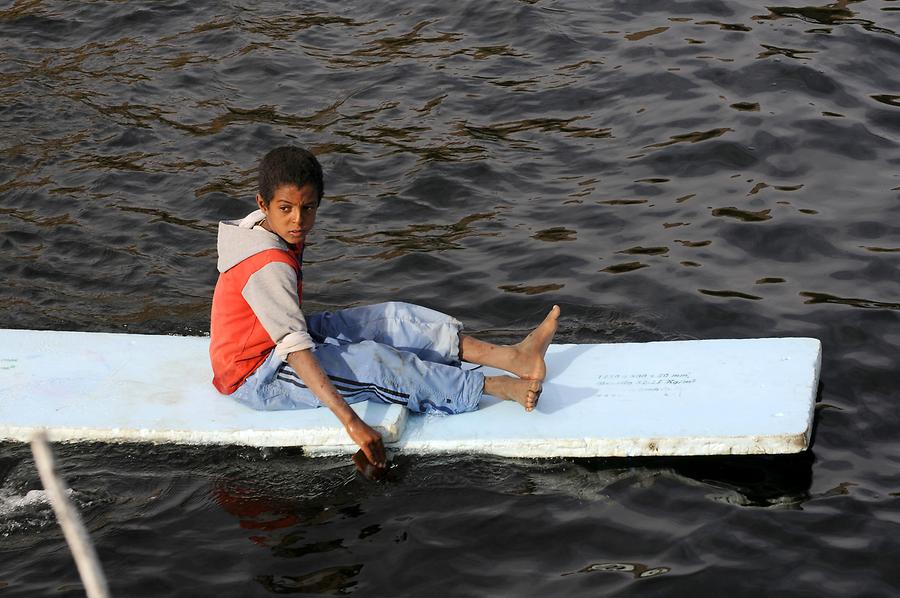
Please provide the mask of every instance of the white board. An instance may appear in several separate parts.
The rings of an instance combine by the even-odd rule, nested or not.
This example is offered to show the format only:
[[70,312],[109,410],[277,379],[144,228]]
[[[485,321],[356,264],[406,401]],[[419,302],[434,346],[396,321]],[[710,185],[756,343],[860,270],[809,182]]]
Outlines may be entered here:
[[[799,452],[809,445],[821,355],[820,341],[806,338],[685,341],[596,345],[552,345],[547,353],[548,375],[537,410],[527,414],[519,405],[485,397],[478,412],[443,417],[409,414],[401,406],[369,402],[353,405],[362,418],[381,432],[387,445],[408,452],[475,452],[518,457],[758,454]],[[49,331],[0,330],[0,440],[28,441],[34,432],[43,428],[54,441],[138,441],[265,446],[302,446],[308,454],[348,453],[357,450],[332,414],[325,409],[257,413],[221,395],[210,385],[209,338]]]
[[821,355],[820,341],[806,338],[681,341],[593,345],[552,345],[547,355],[548,375],[537,410],[527,414],[512,403],[487,399],[478,412],[448,417],[411,417],[398,445],[413,452],[463,451],[525,457],[560,456],[582,457],[607,456],[771,454],[800,452],[809,446]]
[[[0,439],[28,441],[36,430],[46,428],[50,441],[144,441],[195,444],[235,444],[259,446],[340,445],[352,442],[332,414],[323,408],[300,411],[256,412],[218,393],[211,385],[212,373],[208,355],[209,337],[198,337],[42,331],[0,330]],[[400,406],[366,402],[353,406],[363,419],[378,430],[389,443],[399,439],[408,412]]]

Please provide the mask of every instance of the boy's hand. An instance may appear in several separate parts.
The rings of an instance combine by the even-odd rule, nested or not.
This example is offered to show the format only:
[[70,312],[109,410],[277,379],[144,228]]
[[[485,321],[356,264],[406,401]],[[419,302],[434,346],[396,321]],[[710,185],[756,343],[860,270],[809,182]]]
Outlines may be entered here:
[[348,423],[345,427],[350,437],[361,449],[371,464],[379,468],[386,468],[386,458],[382,438],[380,434],[362,420],[357,418],[356,420]]
[[361,449],[372,464],[379,468],[386,468],[386,457],[381,435],[369,426],[353,411],[333,385],[322,369],[314,354],[308,348],[290,353],[287,359],[289,364],[318,399],[334,413],[338,419],[344,426],[350,437]]
[[367,479],[371,481],[379,481],[385,478],[388,470],[387,467],[381,468],[376,466],[371,463],[361,449],[353,455],[352,459],[357,471]]

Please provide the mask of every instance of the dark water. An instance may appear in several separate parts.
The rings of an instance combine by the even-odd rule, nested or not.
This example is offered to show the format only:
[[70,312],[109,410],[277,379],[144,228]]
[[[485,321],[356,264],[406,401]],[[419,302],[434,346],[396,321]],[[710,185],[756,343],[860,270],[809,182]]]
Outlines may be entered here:
[[[53,3],[34,0],[0,4],[0,327],[199,335],[207,332],[217,220],[242,216],[252,207],[255,161],[267,150],[286,141],[311,146],[327,171],[327,196],[305,269],[306,307],[313,310],[402,298],[452,313],[496,341],[515,338],[556,302],[565,311],[559,341],[586,342],[795,335],[818,337],[825,348],[813,451],[786,457],[635,460],[533,460],[398,457],[392,480],[375,485],[356,477],[347,459],[309,459],[289,450],[85,445],[57,449],[117,596],[252,596],[274,594],[585,596],[888,596],[900,594],[900,409],[900,327],[900,1],[771,6],[719,1],[376,3]],[[80,583],[24,445],[0,444],[0,596],[81,595]]]

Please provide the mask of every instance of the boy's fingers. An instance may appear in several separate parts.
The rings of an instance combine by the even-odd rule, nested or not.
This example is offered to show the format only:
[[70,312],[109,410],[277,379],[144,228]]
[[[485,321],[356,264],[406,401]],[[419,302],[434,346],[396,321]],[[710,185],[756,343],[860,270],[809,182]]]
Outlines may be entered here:
[[371,464],[379,468],[385,467],[385,457],[383,444],[380,438],[377,439],[363,445],[362,449]]
[[367,425],[363,421],[361,428],[351,427],[347,427],[351,437],[358,445],[367,459],[375,466],[381,468],[385,468],[385,451],[381,436],[378,432]]
[[366,456],[366,457],[370,463],[377,466],[381,462],[377,458],[374,451],[372,447],[367,444],[363,445],[362,449]]
[[362,476],[371,481],[378,481],[384,478],[387,471],[387,467],[380,467],[373,465],[362,449],[359,449],[354,455],[352,459],[357,470]]
[[382,467],[386,467],[386,450],[385,450],[382,438],[379,438],[377,443],[378,455],[380,459],[379,463],[380,463]]
[[385,451],[382,440],[379,436],[379,438],[373,442],[373,446],[371,447],[373,456],[372,463],[379,467],[385,467]]

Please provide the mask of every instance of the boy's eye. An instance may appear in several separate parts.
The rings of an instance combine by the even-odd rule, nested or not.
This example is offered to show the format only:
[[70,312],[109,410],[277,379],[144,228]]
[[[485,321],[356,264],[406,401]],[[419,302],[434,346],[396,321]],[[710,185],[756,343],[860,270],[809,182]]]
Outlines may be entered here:
[[290,212],[290,207],[288,206],[283,206],[280,208],[282,212],[286,213]]

